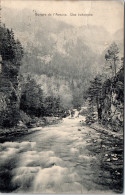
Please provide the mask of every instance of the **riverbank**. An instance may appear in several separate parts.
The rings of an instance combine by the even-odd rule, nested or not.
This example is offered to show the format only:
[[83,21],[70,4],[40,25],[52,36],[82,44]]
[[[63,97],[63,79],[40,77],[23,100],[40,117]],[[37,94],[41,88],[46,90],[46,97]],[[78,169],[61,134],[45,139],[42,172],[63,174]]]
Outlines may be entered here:
[[110,129],[106,128],[106,127],[101,125],[97,123],[94,123],[89,126],[98,132],[102,132],[104,134],[115,137],[122,139],[123,139],[123,131],[121,130],[117,132],[115,132]]
[[32,133],[36,131],[40,131],[41,129],[42,128],[46,126],[52,125],[60,123],[62,119],[58,117],[42,117],[44,118],[40,118],[35,121],[34,122],[27,125],[25,124],[21,121],[19,122],[17,126],[10,128],[0,128],[0,142],[2,143],[6,141],[13,141],[11,140],[15,138],[18,137]]
[[108,127],[98,123],[98,122],[93,123],[90,125],[89,125],[85,123],[85,119],[80,121],[81,125],[81,126],[85,127],[83,126],[87,126],[97,131],[97,133],[100,132],[98,133],[103,133],[103,134],[111,136],[122,139],[123,141],[123,131],[123,130],[125,130],[120,127],[118,131],[113,131],[113,128],[110,127],[109,129]]

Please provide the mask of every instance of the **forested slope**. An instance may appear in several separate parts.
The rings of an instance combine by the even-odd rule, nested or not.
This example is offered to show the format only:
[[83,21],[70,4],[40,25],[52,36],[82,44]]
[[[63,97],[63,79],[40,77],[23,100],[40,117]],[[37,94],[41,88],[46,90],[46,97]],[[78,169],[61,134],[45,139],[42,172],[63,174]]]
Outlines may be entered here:
[[114,131],[118,131],[123,130],[123,126],[124,105],[124,58],[120,58],[119,53],[119,49],[116,43],[112,43],[110,47],[108,49],[105,55],[105,70],[102,74],[98,75],[90,82],[90,86],[88,89],[86,99],[87,97],[88,103],[88,108],[89,112],[87,117],[86,118],[86,123],[91,124],[98,121],[98,122]]

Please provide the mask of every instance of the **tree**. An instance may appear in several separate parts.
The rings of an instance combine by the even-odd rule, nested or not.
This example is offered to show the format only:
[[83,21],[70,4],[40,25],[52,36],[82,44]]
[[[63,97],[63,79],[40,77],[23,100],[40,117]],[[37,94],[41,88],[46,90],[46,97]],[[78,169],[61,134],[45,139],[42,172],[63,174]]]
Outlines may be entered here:
[[43,92],[39,85],[36,83],[34,79],[32,79],[29,75],[25,82],[22,83],[22,89],[20,103],[20,109],[27,113],[28,114],[32,116],[36,116],[38,117],[44,115],[43,97]]
[[45,98],[44,103],[45,116],[57,116],[61,114],[62,109],[60,103],[60,98],[58,97],[49,96]]
[[117,68],[117,64],[119,61],[119,54],[118,56],[119,52],[119,49],[116,43],[114,43],[116,42],[112,43],[107,52],[105,55],[105,58],[108,63],[108,68],[112,70],[112,76],[116,76]]
[[[12,29],[10,30],[3,25],[3,26],[0,27],[0,55],[2,59],[1,62],[1,74],[0,89],[0,93],[2,97],[2,103],[4,103],[4,105],[0,111],[0,118],[1,118],[0,122],[0,126],[5,127],[11,127],[17,124],[20,118],[19,101],[18,85],[19,83],[18,78],[19,74],[19,70],[21,63],[21,62],[23,55],[23,49],[20,42],[15,40],[14,34]],[[1,108],[1,104],[0,106]]]
[[5,25],[0,27],[0,53],[2,57],[3,60],[5,61],[9,61],[13,63],[15,65],[20,65],[21,60],[23,56],[23,49],[21,44],[19,40],[15,40],[14,33],[12,29],[10,31],[9,29],[5,27]]
[[86,124],[90,125],[96,121],[96,115],[94,111],[93,105],[91,105],[91,102],[88,106],[88,111],[85,122],[86,122]]
[[102,83],[102,79],[100,75],[99,75],[95,77],[93,81],[90,81],[90,86],[87,92],[89,103],[91,106],[91,111],[95,105],[96,106],[96,110],[98,114],[98,120],[100,120],[102,116],[101,103],[101,97]]

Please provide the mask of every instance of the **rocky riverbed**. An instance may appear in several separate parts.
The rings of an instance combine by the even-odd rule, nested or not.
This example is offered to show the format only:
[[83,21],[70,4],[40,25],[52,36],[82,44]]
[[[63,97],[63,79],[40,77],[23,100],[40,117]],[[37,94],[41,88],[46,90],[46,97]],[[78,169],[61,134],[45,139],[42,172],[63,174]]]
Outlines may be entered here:
[[81,117],[77,118],[66,118],[60,123],[49,126],[35,128],[33,132],[20,137],[17,137],[12,140],[0,144],[0,192],[36,193],[95,193],[118,193],[122,192],[123,186],[123,139],[116,135],[109,135],[85,125],[83,126],[80,121],[85,119]]

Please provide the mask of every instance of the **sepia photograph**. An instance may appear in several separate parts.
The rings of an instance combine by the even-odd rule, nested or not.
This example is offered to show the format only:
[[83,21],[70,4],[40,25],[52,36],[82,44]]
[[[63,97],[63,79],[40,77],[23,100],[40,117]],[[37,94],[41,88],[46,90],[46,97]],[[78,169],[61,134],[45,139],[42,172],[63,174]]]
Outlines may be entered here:
[[124,191],[124,102],[124,0],[110,0],[44,0],[0,0],[0,193],[47,194],[120,194]]

